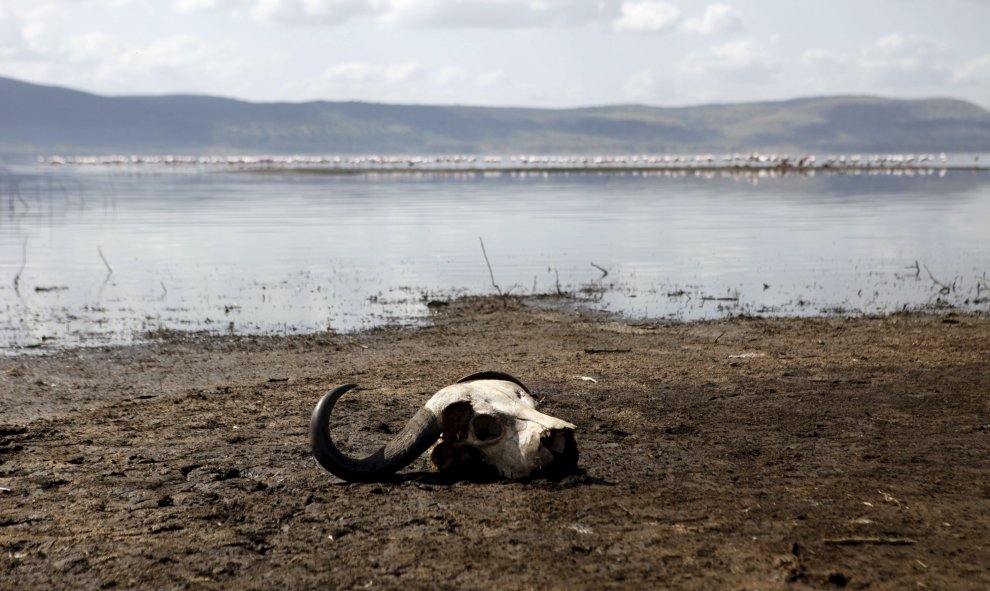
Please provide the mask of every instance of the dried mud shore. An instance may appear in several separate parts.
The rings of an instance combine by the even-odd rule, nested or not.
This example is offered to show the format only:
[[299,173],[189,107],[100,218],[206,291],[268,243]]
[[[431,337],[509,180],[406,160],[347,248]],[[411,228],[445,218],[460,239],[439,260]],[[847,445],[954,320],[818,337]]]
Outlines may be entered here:
[[[470,298],[442,306],[428,327],[276,338],[158,334],[147,344],[0,359],[0,588],[7,589],[376,589],[988,589],[990,579],[990,318],[973,315],[910,315],[849,319],[738,319],[686,324],[636,324],[577,312],[535,308],[513,299]],[[308,451],[308,416],[320,395],[337,383],[356,382],[364,387],[339,402],[333,429],[343,448],[361,452],[387,440],[435,390],[482,368],[506,371],[520,377],[543,402],[543,410],[579,425],[580,472],[554,482],[443,482],[419,460],[389,483],[343,484],[319,468]]]

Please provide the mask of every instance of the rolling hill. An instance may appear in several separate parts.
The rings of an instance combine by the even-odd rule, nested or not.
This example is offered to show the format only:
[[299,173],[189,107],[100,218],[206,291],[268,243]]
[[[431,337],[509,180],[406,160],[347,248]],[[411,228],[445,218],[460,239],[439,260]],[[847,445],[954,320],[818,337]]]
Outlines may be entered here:
[[206,96],[106,96],[0,78],[0,153],[264,153],[401,154],[424,153],[550,153],[563,154],[775,150],[781,151],[836,152],[990,151],[990,111],[964,101],[949,99],[902,100],[860,96],[806,98],[783,101],[662,108],[631,105],[565,109],[506,108],[378,104],[357,102],[258,103]]

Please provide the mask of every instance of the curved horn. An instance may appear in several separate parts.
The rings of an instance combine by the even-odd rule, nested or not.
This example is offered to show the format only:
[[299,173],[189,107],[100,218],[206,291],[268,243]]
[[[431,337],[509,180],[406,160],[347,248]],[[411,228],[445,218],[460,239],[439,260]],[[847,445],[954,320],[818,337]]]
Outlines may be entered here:
[[356,384],[347,384],[336,388],[324,395],[315,408],[311,418],[310,431],[310,442],[314,456],[323,468],[344,480],[365,482],[381,480],[408,465],[438,439],[442,431],[441,423],[432,411],[425,407],[421,408],[389,443],[363,459],[349,458],[336,448],[330,435],[329,420],[336,402],[343,394],[357,386]]
[[529,390],[518,378],[502,372],[494,371],[484,371],[480,372],[474,373],[457,380],[457,383],[461,383],[479,380],[499,380],[508,381],[516,384],[522,388],[527,394],[532,394]]

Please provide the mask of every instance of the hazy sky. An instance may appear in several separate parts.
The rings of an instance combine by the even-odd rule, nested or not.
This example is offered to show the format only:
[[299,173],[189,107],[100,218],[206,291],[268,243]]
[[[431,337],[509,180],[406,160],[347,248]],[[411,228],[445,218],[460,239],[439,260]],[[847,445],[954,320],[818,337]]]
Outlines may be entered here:
[[990,0],[730,0],[710,3],[668,0],[0,0],[0,75],[112,95],[182,93],[213,94],[256,101],[355,100],[408,103],[565,107],[637,102],[661,106],[790,98],[827,94],[874,94],[895,97],[957,96],[990,108]]

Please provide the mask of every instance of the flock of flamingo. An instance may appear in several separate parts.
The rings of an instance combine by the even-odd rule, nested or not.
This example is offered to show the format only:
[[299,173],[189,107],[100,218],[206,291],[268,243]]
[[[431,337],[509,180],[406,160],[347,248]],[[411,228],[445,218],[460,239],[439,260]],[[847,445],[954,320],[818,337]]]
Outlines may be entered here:
[[283,170],[304,169],[331,172],[536,172],[628,171],[645,173],[662,172],[685,174],[719,171],[760,171],[781,173],[825,171],[852,172],[860,171],[899,174],[935,174],[956,167],[945,153],[846,155],[831,154],[821,158],[811,154],[798,155],[752,152],[749,153],[676,155],[605,155],[589,156],[513,155],[509,156],[477,155],[393,156],[383,155],[344,156],[340,155],[243,155],[227,156],[151,155],[61,156],[39,157],[39,163],[50,165],[99,166],[223,167],[239,169]]

